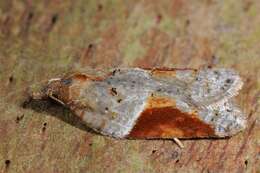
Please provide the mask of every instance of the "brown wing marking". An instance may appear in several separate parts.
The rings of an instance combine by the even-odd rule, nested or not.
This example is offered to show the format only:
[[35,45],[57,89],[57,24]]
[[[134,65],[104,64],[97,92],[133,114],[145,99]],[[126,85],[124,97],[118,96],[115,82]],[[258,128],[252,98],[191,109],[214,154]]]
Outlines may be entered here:
[[135,125],[127,137],[135,139],[160,138],[171,138],[175,137],[180,138],[210,137],[215,136],[214,129],[208,124],[199,119],[196,113],[189,114],[182,112],[176,108],[174,100],[169,99],[160,97],[151,97],[148,101],[147,107],[140,115]]

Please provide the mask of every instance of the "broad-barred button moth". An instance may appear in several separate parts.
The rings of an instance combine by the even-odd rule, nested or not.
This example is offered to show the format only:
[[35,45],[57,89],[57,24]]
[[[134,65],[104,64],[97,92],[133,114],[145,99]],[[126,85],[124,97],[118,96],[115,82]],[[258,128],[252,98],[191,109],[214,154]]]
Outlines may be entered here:
[[35,98],[49,97],[68,107],[74,114],[82,119],[89,127],[102,134],[118,138],[146,139],[159,138],[197,138],[220,137],[232,136],[245,128],[246,124],[246,120],[242,112],[235,104],[232,98],[236,95],[241,88],[243,83],[238,74],[232,70],[228,69],[203,69],[199,70],[191,69],[151,69],[129,68],[122,68],[113,70],[101,76],[90,75],[83,73],[75,73],[62,78],[52,79],[44,87],[41,93],[33,94]]

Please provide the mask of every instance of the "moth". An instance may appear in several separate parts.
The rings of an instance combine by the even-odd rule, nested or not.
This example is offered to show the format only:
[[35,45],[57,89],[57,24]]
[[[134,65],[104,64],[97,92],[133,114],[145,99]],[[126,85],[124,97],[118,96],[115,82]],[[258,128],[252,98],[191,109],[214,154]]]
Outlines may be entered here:
[[237,95],[243,84],[242,80],[235,71],[228,69],[211,69],[207,68],[198,70],[194,69],[169,69],[165,68],[159,69],[123,68],[118,68],[110,71],[102,75],[91,75],[83,73],[73,73],[62,78],[52,79],[44,86],[40,93],[34,93],[33,96],[36,100],[49,97],[66,106],[88,126],[99,133],[117,138],[144,139],[166,138],[170,139],[183,138],[221,138],[234,135],[246,127],[246,120],[242,112],[234,102],[233,97]]

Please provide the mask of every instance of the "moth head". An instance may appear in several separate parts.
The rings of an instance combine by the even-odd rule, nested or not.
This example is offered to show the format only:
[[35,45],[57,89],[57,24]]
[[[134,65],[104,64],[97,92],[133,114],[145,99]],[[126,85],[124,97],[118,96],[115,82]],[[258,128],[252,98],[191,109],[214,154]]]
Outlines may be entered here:
[[59,100],[64,100],[63,96],[66,95],[66,88],[68,87],[69,83],[70,80],[66,80],[59,78],[53,78],[55,79],[51,79],[40,88],[39,88],[36,90],[32,91],[31,95],[32,99],[39,100],[41,100],[51,98]]
[[33,99],[45,99],[50,98],[62,104],[65,104],[75,99],[80,96],[81,91],[84,87],[83,86],[87,85],[94,81],[99,80],[81,73],[76,73],[69,76],[66,76],[62,78],[55,78],[51,79],[40,89],[31,93],[31,95]]

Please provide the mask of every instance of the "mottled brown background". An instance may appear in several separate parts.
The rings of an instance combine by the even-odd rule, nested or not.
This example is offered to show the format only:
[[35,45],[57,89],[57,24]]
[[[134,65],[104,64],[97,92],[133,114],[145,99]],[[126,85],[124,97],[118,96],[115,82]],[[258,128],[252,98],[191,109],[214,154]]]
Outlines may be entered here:
[[[145,173],[200,172],[220,173],[235,172],[260,172],[260,99],[260,0],[227,0],[223,1],[213,0],[190,1],[180,0],[149,0],[135,1],[109,0],[105,1],[85,0],[72,1],[64,0],[0,0],[0,136],[0,172],[89,172],[94,173],[109,172]],[[243,89],[237,99],[248,119],[248,126],[245,131],[229,139],[223,140],[184,140],[185,149],[180,149],[173,141],[147,140],[117,140],[92,133],[65,109],[51,102],[30,104],[25,104],[26,95],[25,91],[28,86],[37,86],[42,81],[50,78],[59,76],[72,70],[87,67],[98,69],[104,69],[121,66],[170,67],[187,67],[198,68],[208,66],[233,68],[239,72],[245,82]]]

